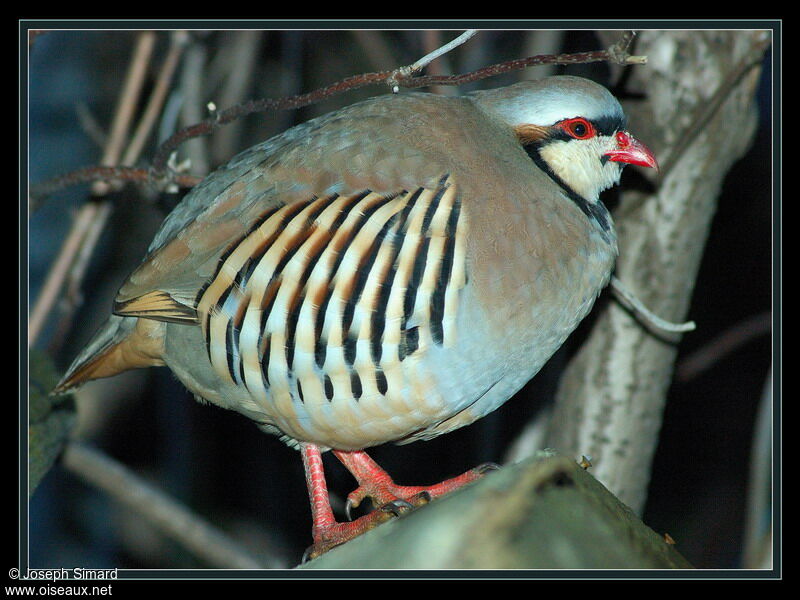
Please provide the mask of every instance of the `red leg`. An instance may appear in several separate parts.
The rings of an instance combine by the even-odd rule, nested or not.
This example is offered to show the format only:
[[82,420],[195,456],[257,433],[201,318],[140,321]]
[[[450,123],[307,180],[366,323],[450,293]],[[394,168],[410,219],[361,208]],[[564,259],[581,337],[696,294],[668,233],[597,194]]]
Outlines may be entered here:
[[334,454],[344,465],[358,481],[359,487],[348,496],[348,506],[357,507],[365,497],[370,497],[376,506],[381,506],[400,501],[415,505],[424,503],[431,499],[444,495],[480,478],[488,470],[498,467],[490,463],[482,465],[453,478],[431,486],[402,486],[395,484],[391,477],[373,460],[363,451],[356,451],[348,452],[333,450]]
[[325,478],[321,453],[316,444],[300,443],[300,449],[304,466],[312,513],[312,533],[314,544],[306,551],[306,557],[312,558],[369,530],[406,509],[447,493],[477,479],[490,468],[497,468],[494,464],[482,465],[459,476],[431,486],[400,486],[363,451],[346,452],[333,450],[336,456],[354,476],[360,486],[348,496],[348,506],[358,506],[365,497],[370,497],[379,508],[351,522],[340,523],[336,521],[331,507]]
[[323,462],[319,448],[314,444],[300,443],[300,449],[304,466],[312,513],[312,535],[314,543],[306,552],[305,558],[313,558],[325,552],[335,546],[345,542],[361,534],[392,517],[392,511],[375,511],[352,522],[338,523],[335,519],[330,503],[323,467]]
[[335,524],[335,518],[330,504],[321,453],[316,445],[301,443],[300,448],[304,466],[312,514],[312,535],[316,542],[319,532],[325,531]]

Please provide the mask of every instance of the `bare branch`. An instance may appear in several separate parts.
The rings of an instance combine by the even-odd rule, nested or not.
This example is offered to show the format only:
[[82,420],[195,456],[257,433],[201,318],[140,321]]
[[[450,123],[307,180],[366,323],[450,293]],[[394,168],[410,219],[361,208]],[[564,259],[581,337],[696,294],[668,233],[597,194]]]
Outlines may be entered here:
[[[144,83],[156,41],[156,36],[154,32],[144,32],[139,35],[134,51],[112,124],[108,141],[103,154],[100,164],[104,166],[114,166],[118,165],[125,147],[128,132],[132,123],[135,111]],[[98,184],[93,187],[93,193],[97,195],[105,194],[108,190],[107,186]]]
[[126,166],[133,165],[138,159],[145,144],[161,112],[182,54],[188,42],[188,34],[184,31],[176,31],[171,34],[171,44],[166,58],[159,73],[155,87],[150,96],[146,109],[124,154],[120,164]]
[[[426,30],[421,33],[423,48],[429,51],[426,56],[430,56],[437,52],[443,48],[441,41],[442,32],[438,30]],[[427,70],[428,74],[435,75],[443,75],[452,74],[453,70],[449,65],[447,60],[439,60],[428,63]],[[458,88],[442,86],[432,86],[429,90],[433,93],[441,95],[449,95],[453,96],[458,94]],[[419,64],[424,59],[420,59],[415,65]],[[413,64],[410,68],[414,68]],[[416,67],[420,69],[423,67]]]
[[719,362],[727,356],[755,338],[769,334],[772,329],[772,313],[768,311],[746,319],[730,328],[688,356],[679,363],[676,370],[676,380],[682,382],[689,381]]
[[[466,74],[445,76],[413,76],[412,66],[389,71],[374,72],[349,77],[324,87],[304,94],[276,99],[259,99],[232,106],[217,113],[214,117],[180,130],[167,139],[157,151],[153,161],[153,172],[160,174],[166,169],[169,155],[186,140],[211,133],[216,127],[256,112],[301,108],[342,93],[372,85],[388,83],[392,85],[411,89],[435,85],[459,85],[534,66],[548,64],[566,65],[610,61],[620,64],[642,64],[642,57],[632,57],[626,53],[633,35],[631,31],[623,36],[621,41],[606,50],[571,54],[541,55],[499,63]],[[462,43],[474,34],[461,40],[468,32],[452,41]],[[414,63],[423,63],[434,52]]]
[[[463,43],[475,35],[476,31],[470,30],[409,66],[398,69],[355,75],[304,94],[273,99],[264,98],[245,102],[214,113],[210,118],[177,131],[160,146],[154,155],[151,171],[156,179],[170,178],[167,172],[169,157],[181,145],[188,140],[212,133],[218,126],[227,124],[251,114],[271,110],[284,110],[301,108],[345,92],[379,84],[387,84],[412,89],[436,85],[460,85],[538,65],[565,65],[609,61],[619,64],[642,64],[647,58],[628,55],[627,51],[634,32],[626,32],[620,41],[605,50],[599,51],[553,55],[539,55],[500,63],[460,75],[444,75],[414,76],[415,72],[445,52]],[[39,199],[50,192],[70,184],[73,175],[69,174],[56,180],[35,186],[35,198]],[[82,177],[91,172],[83,170]]]
[[411,65],[396,70],[392,77],[386,81],[391,86],[393,91],[397,92],[397,78],[406,78],[420,71],[433,61],[439,57],[469,40],[477,34],[479,30],[468,30],[453,40],[430,52]]
[[64,451],[63,464],[71,472],[85,481],[109,494],[112,498],[143,516],[165,533],[179,542],[190,551],[213,567],[222,568],[255,569],[280,566],[276,557],[264,562],[252,556],[232,539],[199,516],[129,470],[123,465],[101,452],[81,443],[71,442]]
[[674,323],[661,318],[656,315],[651,311],[637,298],[633,292],[626,288],[618,278],[612,277],[611,282],[611,286],[616,296],[624,306],[629,309],[649,327],[658,331],[670,333],[680,333],[692,331],[696,328],[696,324],[692,321],[680,323]]
[[[132,141],[125,150],[126,140],[136,105],[141,94],[157,36],[152,32],[144,32],[138,38],[102,160],[108,166],[77,171],[57,183],[64,187],[71,180],[96,181],[93,190],[96,195],[103,194],[110,189],[103,171],[110,169],[106,174],[116,175],[113,179],[141,178],[148,182],[152,180],[147,170],[131,171],[119,171],[115,164],[131,164],[136,161],[162,108],[185,42],[186,33],[174,32],[171,47]],[[106,202],[92,202],[82,206],[50,272],[32,313],[29,326],[29,345],[34,343],[58,299],[63,296],[67,301],[62,304],[66,318],[78,307],[79,290],[89,264],[89,260],[110,214],[110,205]],[[60,293],[66,288],[72,292],[64,296]],[[198,181],[191,179],[193,185]]]
[[402,87],[421,87],[429,85],[461,85],[494,76],[534,66],[545,65],[560,65],[583,64],[608,61],[618,64],[646,64],[646,57],[628,55],[627,51],[620,49],[624,46],[617,43],[606,50],[567,54],[534,56],[495,64],[466,74],[440,77],[430,76],[415,77],[399,82]]
[[625,31],[620,40],[608,48],[609,60],[619,65],[632,64],[647,64],[647,56],[631,56],[628,51],[635,37],[635,32],[631,31]]
[[[28,341],[30,347],[34,344],[59,296],[68,275],[73,272],[72,268],[86,243],[94,244],[109,215],[110,207],[108,203],[90,202],[83,205],[79,210],[55,261],[49,271],[33,309],[29,320]],[[115,165],[122,153],[124,144],[136,104],[144,82],[144,78],[155,41],[155,35],[151,32],[143,32],[137,39],[124,84],[118,103],[110,135],[101,162],[105,165]],[[94,187],[95,194],[103,194],[108,188],[96,183]]]
[[[154,182],[150,169],[129,167],[85,167],[31,186],[30,191],[31,200],[38,201],[57,191],[71,186],[100,180],[110,182],[114,181],[150,184]],[[167,183],[173,183],[183,188],[192,188],[201,181],[203,177],[176,173],[169,173]]]

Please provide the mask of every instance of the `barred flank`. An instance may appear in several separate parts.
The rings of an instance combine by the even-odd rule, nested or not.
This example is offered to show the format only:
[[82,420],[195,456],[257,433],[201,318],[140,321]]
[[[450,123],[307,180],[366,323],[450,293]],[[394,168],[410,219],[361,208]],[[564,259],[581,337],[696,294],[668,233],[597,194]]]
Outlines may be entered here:
[[342,397],[361,398],[366,384],[384,396],[392,392],[392,379],[385,374],[399,363],[433,345],[453,346],[459,291],[465,285],[465,250],[466,220],[455,185],[445,176],[435,189],[421,188],[385,196],[367,190],[357,195],[320,197],[270,210],[242,237],[231,244],[219,261],[214,275],[197,295],[197,313],[212,365],[219,376],[232,383],[245,386],[255,397],[282,396],[284,401]]

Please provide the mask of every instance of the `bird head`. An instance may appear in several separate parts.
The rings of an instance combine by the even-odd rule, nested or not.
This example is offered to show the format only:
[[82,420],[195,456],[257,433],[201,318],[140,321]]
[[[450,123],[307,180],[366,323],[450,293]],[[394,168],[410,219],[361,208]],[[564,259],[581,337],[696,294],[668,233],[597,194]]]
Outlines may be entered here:
[[486,112],[512,128],[522,146],[534,162],[568,193],[590,203],[598,203],[600,192],[619,183],[623,167],[628,164],[657,168],[657,163],[653,153],[626,130],[626,118],[618,101],[606,88],[587,79],[569,76],[557,76],[473,94],[474,101]]

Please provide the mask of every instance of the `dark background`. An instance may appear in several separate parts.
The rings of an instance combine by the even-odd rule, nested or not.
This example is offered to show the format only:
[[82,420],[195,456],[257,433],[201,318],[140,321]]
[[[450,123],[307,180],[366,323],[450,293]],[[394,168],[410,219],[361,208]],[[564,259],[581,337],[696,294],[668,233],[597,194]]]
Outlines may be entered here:
[[[670,391],[643,518],[650,527],[675,539],[679,551],[698,568],[742,568],[743,537],[755,420],[771,362],[770,318],[772,293],[772,97],[768,55],[759,92],[760,126],[751,150],[728,174],[713,224],[688,317],[699,325],[681,341],[676,379]],[[81,436],[153,482],[256,551],[273,557],[276,565],[294,566],[310,541],[310,513],[299,455],[237,414],[196,403],[166,369],[150,369],[88,386],[80,398]],[[91,114],[100,126],[108,128],[135,37],[134,32],[70,32],[40,34],[30,49],[30,181],[35,182],[99,161],[100,151],[78,113]],[[49,473],[30,501],[30,562],[32,567],[203,568],[192,556],[59,466]],[[427,52],[419,31],[381,32],[389,56],[383,58],[346,31],[264,32],[257,45],[256,72],[245,98],[276,97],[311,90],[351,75],[410,63]],[[536,378],[502,408],[472,426],[428,442],[375,448],[371,454],[402,484],[433,483],[485,461],[503,462],[513,440],[551,398],[561,369],[586,331],[582,327]],[[152,194],[129,187],[116,195],[114,214],[94,257],[84,287],[82,308],[66,326],[56,315],[36,346],[50,353],[62,371],[108,312],[117,288],[142,256],[160,221],[180,197]],[[69,226],[71,212],[88,198],[87,186],[76,186],[52,196],[30,216],[29,276],[31,305]],[[486,31],[447,57],[454,73],[532,54],[551,38],[537,32]],[[299,111],[257,114],[245,119],[235,140],[236,152],[306,119],[386,90],[374,87],[350,92]],[[571,31],[556,39],[556,51],[582,51],[603,48],[592,31]],[[337,462],[326,457],[331,490],[343,499],[355,483]],[[196,32],[192,38],[206,47],[210,59],[232,42],[231,32]],[[561,67],[551,72],[585,75],[609,86],[606,64]],[[546,73],[536,68],[462,87],[493,87]],[[714,339],[754,317],[729,351],[720,351]],[[695,352],[711,347],[712,362],[701,372],[688,372]],[[156,147],[153,139],[142,160],[145,165]],[[209,100],[218,99],[220,90],[209,84]],[[164,32],[157,56],[162,56],[168,41]],[[445,31],[444,42],[455,35]]]

